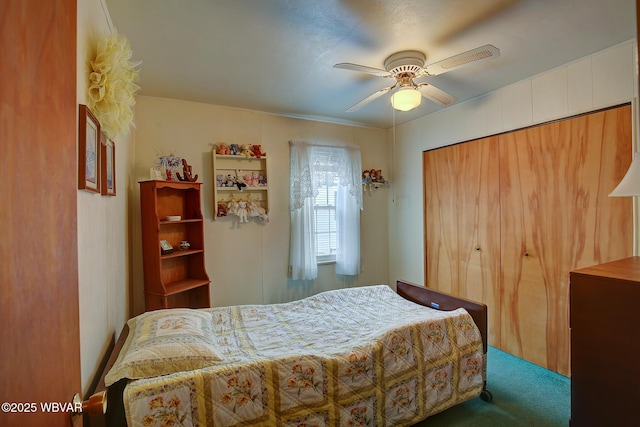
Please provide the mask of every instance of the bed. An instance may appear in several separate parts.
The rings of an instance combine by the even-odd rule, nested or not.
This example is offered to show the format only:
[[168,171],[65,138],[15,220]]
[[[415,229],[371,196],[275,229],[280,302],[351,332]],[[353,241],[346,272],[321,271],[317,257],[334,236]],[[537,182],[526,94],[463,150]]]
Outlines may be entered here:
[[165,425],[231,425],[293,426],[368,425],[409,426],[457,404],[479,396],[484,400],[491,401],[491,393],[486,389],[487,311],[486,305],[450,296],[399,280],[396,293],[389,286],[379,285],[325,292],[297,301],[282,304],[223,307],[200,310],[177,309],[148,312],[129,321],[115,347],[95,392],[107,391],[106,416],[88,419],[90,425],[146,426]]

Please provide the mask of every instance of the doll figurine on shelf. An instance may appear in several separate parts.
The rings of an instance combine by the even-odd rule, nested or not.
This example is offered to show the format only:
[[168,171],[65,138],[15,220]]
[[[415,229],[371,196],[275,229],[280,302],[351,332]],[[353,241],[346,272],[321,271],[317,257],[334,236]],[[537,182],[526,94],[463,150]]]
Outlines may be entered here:
[[373,180],[371,176],[371,172],[368,170],[364,170],[363,173],[363,190],[366,191],[371,191]]
[[382,174],[382,171],[380,170],[376,170],[376,176],[374,180],[374,188],[376,188],[376,189],[380,187],[380,185],[386,184],[387,182]]

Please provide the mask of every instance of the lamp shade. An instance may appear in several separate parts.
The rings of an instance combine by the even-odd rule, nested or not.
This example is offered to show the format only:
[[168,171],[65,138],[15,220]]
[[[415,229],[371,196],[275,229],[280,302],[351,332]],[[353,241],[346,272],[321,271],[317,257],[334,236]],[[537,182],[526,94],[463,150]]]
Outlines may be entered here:
[[391,98],[391,102],[394,109],[402,111],[408,111],[419,106],[421,102],[422,95],[418,90],[413,87],[408,87],[406,88],[401,88],[394,93]]
[[640,196],[640,160],[637,152],[635,154],[633,160],[628,170],[623,178],[614,190],[609,195],[609,197],[625,197]]

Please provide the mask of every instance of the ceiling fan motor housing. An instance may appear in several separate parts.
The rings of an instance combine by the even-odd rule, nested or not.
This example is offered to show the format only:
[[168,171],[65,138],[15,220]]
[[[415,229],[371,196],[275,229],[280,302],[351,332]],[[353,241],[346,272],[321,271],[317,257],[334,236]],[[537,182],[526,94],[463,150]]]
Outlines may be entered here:
[[395,76],[403,74],[410,73],[414,75],[418,75],[425,71],[423,67],[426,59],[425,54],[419,51],[409,50],[395,53],[389,56],[384,62],[385,68],[388,72]]

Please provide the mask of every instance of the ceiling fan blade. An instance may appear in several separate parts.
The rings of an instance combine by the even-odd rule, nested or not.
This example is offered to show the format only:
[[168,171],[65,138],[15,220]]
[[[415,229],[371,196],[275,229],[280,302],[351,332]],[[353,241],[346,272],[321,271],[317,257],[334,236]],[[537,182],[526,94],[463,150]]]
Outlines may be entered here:
[[429,75],[434,76],[465,66],[472,63],[476,63],[481,61],[500,56],[500,50],[491,44],[486,45],[482,46],[448,58],[429,65],[425,67]]
[[388,87],[380,90],[374,93],[369,96],[348,109],[346,112],[354,112],[358,110],[363,106],[370,102],[387,93],[391,90],[393,86],[392,87]]
[[391,73],[387,71],[380,69],[375,68],[361,65],[349,63],[340,63],[335,65],[332,67],[354,71],[362,72],[382,77],[391,77]]
[[417,86],[418,90],[421,92],[422,96],[432,101],[445,106],[449,105],[455,102],[457,98],[442,90],[434,86],[427,83],[423,83]]

